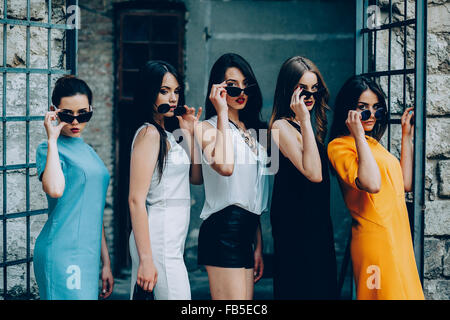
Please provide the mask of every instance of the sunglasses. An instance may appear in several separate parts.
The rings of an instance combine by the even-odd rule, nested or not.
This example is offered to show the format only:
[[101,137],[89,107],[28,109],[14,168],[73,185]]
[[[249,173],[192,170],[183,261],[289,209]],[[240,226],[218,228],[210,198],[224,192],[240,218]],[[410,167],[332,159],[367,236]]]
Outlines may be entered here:
[[300,94],[300,98],[301,96],[305,96],[305,99],[309,99],[312,95],[313,96],[315,100],[319,100],[317,99],[322,95],[325,90],[325,88],[321,88],[314,92],[307,91],[304,88]]
[[70,114],[66,113],[60,112],[57,114],[58,118],[63,122],[70,124],[71,123],[76,119],[78,123],[82,123],[87,122],[91,119],[93,112],[94,111],[90,111],[77,115],[79,116],[74,116]]
[[254,92],[256,88],[256,84],[252,84],[243,89],[233,86],[229,86],[225,87],[226,90],[228,95],[232,97],[236,97],[240,96],[242,92],[248,96],[252,95]]
[[[170,109],[172,107],[168,104],[162,104],[157,107],[158,113],[165,114],[163,113],[167,113]],[[186,108],[183,106],[177,106],[174,111],[175,116],[181,116],[185,114],[186,112]]]
[[[375,113],[375,117],[377,120],[381,120],[385,118],[386,116],[386,112],[384,108],[379,108]],[[370,110],[365,110],[360,113],[362,122],[363,121],[367,121],[370,118],[372,114]]]

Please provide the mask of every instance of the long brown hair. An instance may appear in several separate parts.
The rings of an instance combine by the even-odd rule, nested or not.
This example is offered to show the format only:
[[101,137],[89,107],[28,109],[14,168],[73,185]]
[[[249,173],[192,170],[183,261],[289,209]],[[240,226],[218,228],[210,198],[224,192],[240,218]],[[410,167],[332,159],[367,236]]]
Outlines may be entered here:
[[327,119],[326,110],[329,110],[328,102],[329,96],[329,91],[317,66],[310,60],[304,57],[299,56],[295,56],[285,61],[280,70],[277,81],[272,114],[269,125],[269,130],[271,130],[273,124],[277,119],[296,117],[290,107],[290,103],[293,92],[298,83],[299,79],[308,71],[312,72],[317,76],[319,88],[322,92],[320,96],[315,102],[313,109],[315,114],[316,136],[317,140],[323,145],[327,134]]

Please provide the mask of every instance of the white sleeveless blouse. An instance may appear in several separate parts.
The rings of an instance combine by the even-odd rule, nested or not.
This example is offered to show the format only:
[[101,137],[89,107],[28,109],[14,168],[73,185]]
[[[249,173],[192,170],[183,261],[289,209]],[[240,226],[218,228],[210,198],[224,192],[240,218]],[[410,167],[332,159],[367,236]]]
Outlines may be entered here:
[[[255,154],[245,142],[237,128],[229,122],[229,129],[232,130],[234,153],[234,169],[231,176],[223,176],[218,173],[209,165],[207,160],[203,154],[202,159],[202,169],[205,193],[205,202],[200,216],[203,220],[207,219],[210,215],[221,210],[227,206],[234,205],[238,206],[255,214],[259,215],[267,208],[269,188],[268,179],[264,165],[267,160],[267,154],[265,149],[257,142],[258,155]],[[217,128],[217,116],[214,116],[207,120],[213,127]]]

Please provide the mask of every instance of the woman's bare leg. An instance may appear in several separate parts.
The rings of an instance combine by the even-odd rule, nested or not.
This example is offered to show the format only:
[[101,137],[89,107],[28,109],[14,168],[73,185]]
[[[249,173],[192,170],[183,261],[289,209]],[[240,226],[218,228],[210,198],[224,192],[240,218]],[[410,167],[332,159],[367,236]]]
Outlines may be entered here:
[[211,266],[206,266],[210,285],[211,297],[214,300],[246,300],[247,298],[248,274],[247,276],[248,271],[244,268],[226,268]]
[[249,300],[253,300],[254,292],[254,270],[253,268],[251,269],[245,269],[246,275],[246,299]]

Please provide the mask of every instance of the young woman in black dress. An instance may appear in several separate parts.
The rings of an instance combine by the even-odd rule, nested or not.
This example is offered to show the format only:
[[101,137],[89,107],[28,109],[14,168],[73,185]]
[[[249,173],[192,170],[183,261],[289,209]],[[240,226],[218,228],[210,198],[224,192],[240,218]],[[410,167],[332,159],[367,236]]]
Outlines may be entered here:
[[326,114],[329,92],[317,67],[309,59],[297,56],[289,59],[282,66],[278,76],[270,125],[272,140],[280,149],[279,169],[275,176],[271,208],[271,220],[274,243],[274,299],[337,299],[337,274],[333,232],[330,214],[330,189],[326,150],[324,145],[327,129],[327,119]]

